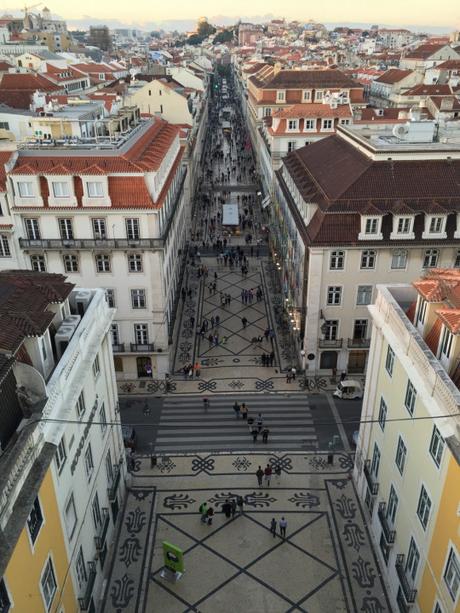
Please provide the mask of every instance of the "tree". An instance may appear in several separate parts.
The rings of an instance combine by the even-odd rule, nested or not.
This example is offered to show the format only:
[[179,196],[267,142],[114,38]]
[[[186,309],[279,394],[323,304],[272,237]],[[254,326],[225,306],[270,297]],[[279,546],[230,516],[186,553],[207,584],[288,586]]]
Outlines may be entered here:
[[213,43],[216,44],[224,44],[233,40],[234,35],[233,30],[224,30],[216,35],[214,38]]
[[198,23],[197,34],[203,39],[215,33],[216,29],[210,24],[206,21],[202,21]]

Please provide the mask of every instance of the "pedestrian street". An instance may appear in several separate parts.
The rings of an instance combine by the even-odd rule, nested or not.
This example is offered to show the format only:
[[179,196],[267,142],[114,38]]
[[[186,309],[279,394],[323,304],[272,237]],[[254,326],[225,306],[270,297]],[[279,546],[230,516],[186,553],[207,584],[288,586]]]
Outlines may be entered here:
[[[187,612],[218,613],[284,613],[295,611],[312,613],[361,611],[367,613],[391,611],[367,527],[367,511],[361,509],[351,480],[352,458],[344,453],[335,454],[333,465],[328,464],[326,455],[311,453],[255,453],[233,454],[198,454],[165,456],[152,468],[149,458],[136,459],[131,479],[132,483],[117,537],[115,558],[108,581],[102,613],[183,613]],[[162,577],[164,540],[183,551],[184,573],[177,582],[171,583]],[[273,468],[271,479],[260,487],[255,474],[259,466]],[[223,512],[239,495],[243,504],[226,516]],[[280,521],[286,525],[286,537],[280,535]],[[207,511],[204,522],[199,509],[204,504]],[[274,533],[270,531],[272,520],[276,523]],[[278,478],[274,471],[278,465],[281,473]],[[208,524],[209,507],[212,521]]]

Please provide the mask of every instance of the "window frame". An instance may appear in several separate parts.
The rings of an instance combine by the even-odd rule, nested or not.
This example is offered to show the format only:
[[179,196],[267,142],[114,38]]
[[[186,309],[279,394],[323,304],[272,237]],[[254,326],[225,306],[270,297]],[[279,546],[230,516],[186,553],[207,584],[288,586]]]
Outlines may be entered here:
[[130,273],[143,273],[143,259],[141,253],[132,253],[127,255],[128,271]]
[[65,272],[70,274],[79,272],[79,260],[77,254],[63,254],[63,264]]
[[[326,300],[326,304],[329,306],[341,306],[343,297],[343,286],[339,285],[332,285],[327,287]],[[331,297],[334,298],[332,302],[328,299]],[[335,300],[335,296],[338,296],[338,301]]]
[[[447,557],[443,574],[443,579],[447,589],[454,603],[457,603],[460,593],[460,560],[458,556],[455,548],[451,544]],[[451,585],[446,576],[450,572],[451,559],[453,560],[453,564],[455,572],[453,576],[454,580],[456,576],[457,586],[454,594],[452,591]]]
[[407,447],[401,435],[398,435],[398,439],[395,458],[395,463],[401,475],[403,475],[404,470],[406,462],[407,454]]
[[[53,196],[55,199],[66,198],[70,198],[69,183],[66,181],[53,181],[52,179],[51,184]],[[61,193],[56,193],[60,191],[60,188],[56,189],[56,186],[64,186],[64,188]]]
[[130,290],[131,302],[131,306],[133,310],[141,310],[147,308],[146,290],[142,288],[136,288]]
[[[405,270],[407,267],[408,253],[408,249],[395,249],[392,250],[390,266],[391,270]],[[399,265],[395,266],[395,259],[398,264],[400,264],[402,256],[404,256],[404,262],[403,260],[404,265]]]
[[[64,508],[64,522],[66,526],[66,530],[69,541],[73,538],[78,522],[78,516],[73,492],[72,491],[68,498]],[[72,525],[68,522],[69,517],[73,518],[73,523]],[[68,510],[72,510],[72,516],[69,516]]]
[[383,396],[383,394],[380,399],[379,408],[378,418],[378,422],[383,433],[385,430],[386,421],[388,410],[388,406]]
[[387,348],[387,353],[385,361],[385,369],[389,376],[392,377],[393,375],[395,360],[395,353],[391,346],[389,344]]
[[[40,590],[44,603],[46,612],[50,611],[52,604],[58,588],[58,585],[51,554],[49,554],[41,573],[40,578]],[[52,589],[52,593],[48,593],[48,586],[45,591],[44,583],[45,577],[47,581],[49,576],[51,576],[54,584]]]
[[105,218],[92,218],[91,223],[92,224],[93,238],[96,240],[103,240],[107,239],[107,226]]
[[92,452],[91,441],[88,444],[84,453],[84,462],[86,475],[89,483],[90,482],[94,474],[95,469],[94,460]]
[[[96,254],[95,257],[96,272],[99,274],[105,274],[111,272],[111,258],[110,254]],[[100,268],[99,263],[103,264]]]
[[[364,284],[362,285],[358,285],[357,287],[356,306],[366,306],[372,303],[373,286],[368,284]],[[366,295],[364,294],[368,292],[364,292],[361,288],[370,288],[369,300],[368,302],[364,302],[359,300],[360,294]]]
[[116,308],[115,293],[115,289],[111,288],[105,288],[105,295],[106,301],[110,309],[111,308]]
[[421,485],[420,492],[417,504],[416,514],[421,524],[424,531],[426,531],[431,515],[431,511],[433,506],[431,498],[423,482]]
[[103,198],[105,194],[104,193],[104,185],[102,181],[90,181],[86,180],[85,183],[86,192],[88,198],[93,199]]
[[[344,270],[345,266],[345,250],[335,250],[330,252],[329,261],[329,270],[333,270],[335,271],[340,270]],[[337,266],[333,266],[333,263],[339,264]]]
[[360,264],[360,270],[375,270],[376,267],[377,251],[373,249],[366,249],[361,251]]
[[4,234],[0,234],[0,257],[3,258],[7,258],[11,257],[11,249],[10,247],[8,235]]
[[[429,248],[424,251],[423,263],[422,267],[423,269],[428,268],[436,268],[438,265],[440,254],[440,250],[435,248]],[[435,260],[432,259],[435,258]]]
[[77,417],[80,418],[83,416],[86,410],[86,404],[85,400],[84,391],[82,390],[79,395],[77,399],[75,407],[76,407]]
[[437,468],[439,468],[442,462],[445,445],[445,440],[440,431],[434,423],[430,441],[429,448],[429,452]]
[[127,240],[130,241],[135,241],[140,240],[141,235],[140,228],[140,222],[139,218],[125,218],[125,225]]
[[30,255],[31,269],[36,272],[46,272],[47,270],[46,263],[46,259],[44,255],[38,254],[32,254],[34,255]]
[[55,457],[55,461],[58,475],[60,475],[66,463],[67,459],[67,452],[65,438],[65,434],[63,434],[59,443],[56,448]]
[[404,406],[412,417],[415,410],[415,405],[417,397],[417,390],[409,378],[408,380],[405,393]]
[[[19,198],[33,198],[35,195],[34,185],[34,181],[27,181],[21,180],[16,182],[18,194]],[[25,186],[29,186],[29,187],[25,189],[23,194],[23,187]],[[29,193],[24,193],[27,192]]]
[[[33,547],[37,540],[43,526],[45,522],[42,508],[38,494],[35,499],[31,510],[26,521],[28,536]],[[33,513],[36,517],[36,520],[31,528],[31,517]]]
[[105,404],[103,401],[99,410],[99,420],[101,429],[101,433],[103,437],[104,436],[107,429],[107,420],[105,408]]
[[[149,331],[148,324],[146,323],[135,323],[134,326],[134,333],[135,343],[138,345],[147,345],[149,342]],[[147,340],[139,341],[138,337],[138,334],[142,334],[142,336],[145,332],[145,339]]]

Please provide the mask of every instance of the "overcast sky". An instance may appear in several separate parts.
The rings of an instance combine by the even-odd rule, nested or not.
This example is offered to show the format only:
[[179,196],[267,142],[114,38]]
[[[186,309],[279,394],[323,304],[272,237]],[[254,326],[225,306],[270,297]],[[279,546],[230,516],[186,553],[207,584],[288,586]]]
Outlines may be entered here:
[[[250,0],[221,0],[217,3],[213,0],[176,0],[169,2],[146,0],[131,0],[127,2],[108,0],[79,0],[73,3],[66,0],[51,0],[48,5],[51,12],[69,20],[112,19],[128,24],[139,24],[178,19],[195,19],[202,15],[211,19],[216,13],[230,17],[254,15],[282,15],[288,19],[306,21],[310,19],[321,22],[354,22],[376,24],[416,24],[422,26],[449,26],[453,29],[460,29],[460,0],[446,0],[438,5],[431,0],[329,0],[325,2],[299,2],[299,0]],[[12,8],[11,0],[0,0],[0,13]]]

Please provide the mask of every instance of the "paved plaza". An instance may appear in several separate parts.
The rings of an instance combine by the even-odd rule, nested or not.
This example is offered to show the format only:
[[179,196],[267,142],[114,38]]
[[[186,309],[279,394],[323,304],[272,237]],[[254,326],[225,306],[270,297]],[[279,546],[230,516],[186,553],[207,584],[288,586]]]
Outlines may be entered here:
[[[187,612],[214,613],[244,612],[249,613],[301,611],[311,613],[360,611],[366,613],[382,613],[390,608],[363,514],[351,478],[352,458],[344,453],[335,454],[333,466],[327,464],[327,455],[294,453],[198,454],[164,457],[154,469],[146,459],[136,459],[132,481],[115,547],[115,553],[102,613],[183,613]],[[165,539],[184,550],[185,574],[176,584],[169,583],[159,575],[163,566],[162,543]],[[273,476],[269,487],[258,487],[255,470],[268,464],[281,467],[282,473],[278,483]],[[222,503],[238,495],[244,498],[243,512],[227,519],[221,511]],[[201,523],[198,508],[204,501],[215,510],[212,526]],[[281,538],[278,528],[275,538],[270,531],[271,518],[279,519],[287,519],[286,539]]]

